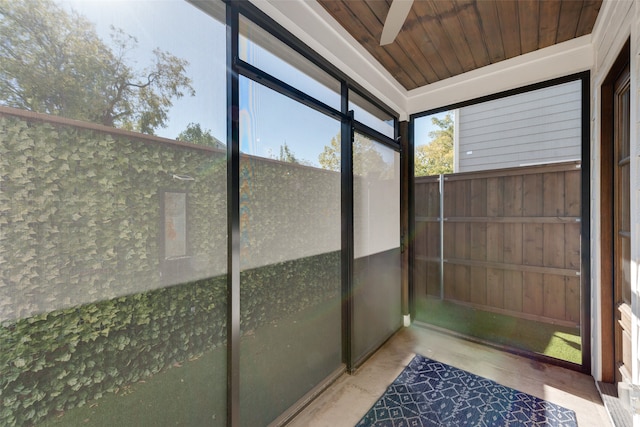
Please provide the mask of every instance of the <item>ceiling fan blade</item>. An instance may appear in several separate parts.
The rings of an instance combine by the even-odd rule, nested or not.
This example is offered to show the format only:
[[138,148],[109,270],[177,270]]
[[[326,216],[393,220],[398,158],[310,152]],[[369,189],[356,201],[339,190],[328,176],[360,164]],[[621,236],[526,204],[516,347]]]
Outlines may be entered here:
[[408,15],[414,0],[393,0],[389,11],[385,21],[380,41],[381,46],[388,44],[394,41],[397,35],[401,29]]

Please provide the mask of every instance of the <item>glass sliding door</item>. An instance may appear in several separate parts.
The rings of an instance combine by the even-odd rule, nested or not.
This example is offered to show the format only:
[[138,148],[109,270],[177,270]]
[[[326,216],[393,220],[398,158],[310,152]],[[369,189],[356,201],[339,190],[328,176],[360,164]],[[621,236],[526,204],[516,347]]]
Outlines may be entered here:
[[353,299],[353,359],[356,365],[386,340],[402,325],[401,302],[400,226],[400,154],[384,145],[356,132],[353,144],[353,160],[354,238]]
[[224,3],[210,1],[208,14],[183,1],[85,2],[57,1],[2,2],[0,20],[2,68],[0,75],[0,391],[0,425],[90,425],[94,426],[143,425],[221,426],[226,424],[226,331],[227,259],[225,42]]
[[244,426],[258,426],[270,423],[341,366],[341,268],[340,173],[334,169],[340,162],[339,144],[330,144],[340,134],[339,122],[242,76],[240,82],[240,223],[241,245],[240,306],[241,318],[240,361],[240,423]]

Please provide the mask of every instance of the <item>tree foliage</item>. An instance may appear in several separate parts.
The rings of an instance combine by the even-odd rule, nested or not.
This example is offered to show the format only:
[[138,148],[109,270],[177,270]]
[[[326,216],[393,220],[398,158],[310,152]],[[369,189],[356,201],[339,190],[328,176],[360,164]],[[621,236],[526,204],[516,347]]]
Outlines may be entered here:
[[224,145],[221,141],[214,137],[209,129],[203,129],[199,123],[189,123],[184,131],[183,131],[178,135],[177,140],[216,148],[223,149]]
[[136,70],[129,62],[129,56],[137,44],[136,38],[112,27],[110,45],[100,39],[93,24],[75,11],[68,12],[51,0],[0,0],[0,103],[8,106],[152,134],[156,128],[166,126],[168,112],[175,98],[195,94],[190,79],[185,73],[188,62],[158,48],[153,50],[153,62],[144,68]]
[[[382,176],[386,176],[393,171],[393,165],[388,164],[383,158],[380,152],[376,148],[373,141],[361,135],[356,133],[354,139],[353,153],[354,159],[354,174],[357,176],[365,176],[376,172]],[[318,161],[322,168],[335,171],[340,171],[341,167],[341,135],[337,134],[331,141],[329,145],[324,147],[323,151],[319,156]]]
[[297,159],[295,155],[289,147],[285,141],[284,145],[280,146],[279,156],[278,156],[277,160],[284,162],[293,163],[299,163],[299,160]]
[[429,136],[431,140],[430,144],[417,146],[415,156],[415,176],[424,176],[454,173],[454,122],[449,112],[444,118],[440,119],[436,117],[431,118],[433,124],[440,129],[429,132]]

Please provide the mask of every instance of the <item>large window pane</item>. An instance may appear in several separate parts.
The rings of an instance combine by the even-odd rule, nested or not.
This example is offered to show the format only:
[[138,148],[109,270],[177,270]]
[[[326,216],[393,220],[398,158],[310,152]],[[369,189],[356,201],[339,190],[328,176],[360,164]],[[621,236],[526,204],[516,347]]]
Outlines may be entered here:
[[341,286],[340,175],[339,122],[241,76],[240,82],[241,168],[240,196],[241,204],[241,309],[240,376],[241,424],[245,426],[266,425],[339,367],[341,362]]
[[354,338],[355,359],[360,358],[378,346],[400,327],[402,322],[401,307],[400,262],[400,154],[363,135],[356,133],[353,146],[354,196]]
[[[414,140],[416,145],[415,171],[414,286],[416,298],[416,319],[480,339],[577,364],[582,364],[581,315],[581,215],[582,81],[573,81],[462,107],[456,110],[416,119]],[[444,159],[455,159],[453,171],[442,168]],[[442,149],[446,146],[456,151],[445,156]],[[441,183],[436,176],[419,176],[446,174]]]
[[240,16],[240,26],[239,55],[241,60],[253,65],[335,109],[340,111],[341,99],[341,83],[310,61],[262,28],[243,16]]
[[224,4],[210,1],[211,17],[184,1],[27,1],[1,3],[0,13],[0,245],[0,425],[226,425],[226,161],[225,48]]

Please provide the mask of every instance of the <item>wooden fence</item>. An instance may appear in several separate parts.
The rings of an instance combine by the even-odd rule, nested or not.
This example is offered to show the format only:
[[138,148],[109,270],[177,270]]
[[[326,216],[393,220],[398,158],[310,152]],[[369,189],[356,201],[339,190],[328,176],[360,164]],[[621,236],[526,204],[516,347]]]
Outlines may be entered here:
[[580,319],[580,161],[560,164],[445,175],[441,184],[438,176],[415,178],[415,257],[414,282],[418,298],[437,297],[485,310],[570,326],[578,326]]

